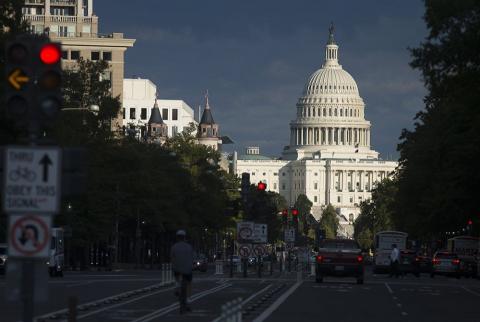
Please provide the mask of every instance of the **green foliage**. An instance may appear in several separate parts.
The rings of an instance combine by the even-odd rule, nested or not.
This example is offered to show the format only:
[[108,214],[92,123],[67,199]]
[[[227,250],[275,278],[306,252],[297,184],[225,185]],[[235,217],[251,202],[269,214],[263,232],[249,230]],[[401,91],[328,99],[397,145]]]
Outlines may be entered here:
[[299,222],[299,226],[298,231],[304,235],[308,235],[308,231],[310,227],[310,222],[308,221],[313,203],[309,200],[307,196],[303,194],[300,194],[295,202],[294,207],[296,209],[299,211],[299,219],[298,217]]
[[338,220],[336,212],[334,208],[330,203],[323,211],[319,222],[320,228],[324,229],[325,231],[325,237],[328,238],[335,238],[337,235],[337,233],[339,225],[339,220]]
[[364,249],[372,247],[374,235],[379,231],[390,230],[394,228],[393,223],[393,219],[395,211],[395,200],[397,192],[396,182],[390,179],[385,179],[377,185],[377,186],[372,192],[372,198],[361,203],[360,206],[361,211],[354,223],[354,237]]
[[480,137],[477,132],[480,127],[480,110],[477,105],[480,100],[480,40],[478,31],[480,27],[480,3],[476,1],[463,1],[453,2],[445,0],[436,1],[430,0],[425,2],[426,6],[425,20],[430,33],[420,47],[412,50],[413,60],[411,65],[421,71],[428,90],[425,110],[418,113],[413,131],[403,130],[399,147],[401,157],[398,173],[398,189],[395,222],[399,229],[409,232],[411,236],[418,238],[438,237],[446,231],[456,230],[465,227],[468,218],[474,217],[474,225],[479,226],[478,209],[478,183],[480,179],[478,164],[480,157]]
[[258,191],[256,185],[251,185],[249,190],[247,203],[244,206],[244,213],[243,220],[249,221],[253,221],[257,223],[264,223],[268,225],[268,242],[275,242],[281,238],[281,219],[279,214],[282,210],[287,208],[287,202],[282,196],[274,192],[264,191]]

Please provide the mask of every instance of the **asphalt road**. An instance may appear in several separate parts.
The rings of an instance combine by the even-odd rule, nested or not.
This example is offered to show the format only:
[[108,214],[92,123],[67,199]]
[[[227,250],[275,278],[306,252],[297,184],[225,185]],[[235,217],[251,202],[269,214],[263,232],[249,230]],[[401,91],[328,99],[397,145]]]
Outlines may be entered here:
[[[304,271],[301,280],[296,272],[267,274],[260,278],[252,274],[246,279],[237,274],[232,280],[226,275],[215,275],[212,266],[208,273],[195,273],[191,304],[193,312],[179,316],[177,299],[174,295],[172,285],[161,285],[161,274],[157,271],[79,272],[66,272],[64,278],[50,279],[48,283],[49,293],[48,303],[36,303],[35,311],[38,321],[66,321],[67,298],[77,296],[79,305],[77,315],[78,321],[92,322],[97,321],[212,321],[221,315],[221,306],[228,301],[241,298],[243,303],[243,321],[281,321],[289,322],[310,321],[347,322],[406,321],[439,322],[443,321],[480,322],[480,280],[439,277],[432,279],[427,275],[417,278],[410,276],[398,279],[391,279],[384,275],[374,275],[367,271],[364,285],[357,285],[352,278],[325,278],[324,283],[318,284]],[[21,321],[21,304],[7,302],[2,298],[0,302],[0,321],[5,322]],[[5,278],[0,276],[0,292],[5,292]]]

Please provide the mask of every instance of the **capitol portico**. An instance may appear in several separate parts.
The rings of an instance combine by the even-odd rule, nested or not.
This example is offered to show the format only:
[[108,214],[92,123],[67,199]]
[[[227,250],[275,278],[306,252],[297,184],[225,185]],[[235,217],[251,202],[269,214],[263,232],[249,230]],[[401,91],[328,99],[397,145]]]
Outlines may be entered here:
[[354,79],[339,63],[339,47],[335,41],[332,26],[325,50],[325,60],[322,66],[310,76],[296,105],[296,119],[290,122],[290,142],[283,152],[281,158],[275,159],[261,156],[257,148],[248,147],[246,155],[234,155],[233,165],[237,176],[245,172],[250,174],[252,183],[266,182],[269,190],[277,192],[284,196],[289,204],[293,206],[299,194],[304,194],[313,202],[312,213],[318,220],[325,205],[332,204],[336,209],[341,223],[341,235],[352,236],[352,224],[358,215],[360,202],[370,198],[376,183],[389,176],[397,166],[397,162],[381,160],[378,152],[371,149],[370,139],[371,131],[371,123],[365,119],[365,104]]

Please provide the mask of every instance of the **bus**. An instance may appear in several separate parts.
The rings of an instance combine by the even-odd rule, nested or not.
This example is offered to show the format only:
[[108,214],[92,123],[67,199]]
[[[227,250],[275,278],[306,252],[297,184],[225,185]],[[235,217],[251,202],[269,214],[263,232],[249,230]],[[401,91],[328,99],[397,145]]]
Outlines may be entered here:
[[378,273],[384,271],[388,271],[390,268],[390,254],[392,250],[392,245],[396,244],[399,251],[406,250],[407,246],[407,242],[408,234],[404,232],[396,231],[383,231],[375,234],[374,247],[375,251],[374,254],[373,265],[373,269],[374,273]]

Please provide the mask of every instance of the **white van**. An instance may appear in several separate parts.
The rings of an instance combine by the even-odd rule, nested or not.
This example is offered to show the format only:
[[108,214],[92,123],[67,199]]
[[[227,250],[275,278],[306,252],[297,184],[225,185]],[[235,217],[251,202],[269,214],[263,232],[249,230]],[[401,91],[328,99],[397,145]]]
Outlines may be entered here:
[[396,244],[399,251],[405,250],[406,249],[408,234],[404,232],[394,231],[383,231],[376,234],[374,243],[375,251],[373,261],[373,272],[378,273],[384,271],[389,271],[390,267],[390,254],[392,250],[392,245]]

